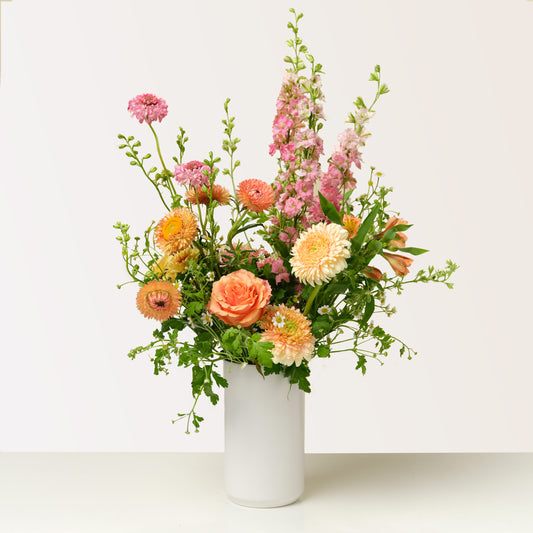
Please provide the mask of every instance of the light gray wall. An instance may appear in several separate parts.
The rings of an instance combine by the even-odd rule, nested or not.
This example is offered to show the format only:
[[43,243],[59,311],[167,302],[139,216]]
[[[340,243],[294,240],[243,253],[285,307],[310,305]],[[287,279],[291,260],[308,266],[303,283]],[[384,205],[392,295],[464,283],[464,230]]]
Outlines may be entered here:
[[[189,373],[178,370],[167,376],[153,376],[147,358],[132,362],[125,355],[130,348],[149,341],[154,325],[136,312],[134,286],[117,291],[114,285],[126,279],[112,223],[129,222],[137,233],[164,214],[151,187],[116,148],[118,131],[151,141],[148,131],[127,115],[127,100],[141,92],[154,92],[167,100],[170,115],[157,127],[169,160],[178,124],[189,133],[188,159],[202,159],[210,149],[221,154],[223,100],[231,96],[242,165],[239,177],[273,178],[276,162],[267,154],[275,102],[281,82],[289,6],[288,2],[226,2],[18,0],[2,5],[2,82],[0,86],[0,196],[1,264],[0,451],[217,451],[222,449],[222,407],[201,406],[206,420],[199,435],[187,436],[170,419],[190,405]],[[533,451],[531,316],[531,238],[533,75],[531,68],[533,4],[525,1],[299,1],[291,5],[305,12],[301,34],[315,57],[324,64],[327,124],[324,133],[326,152],[332,150],[354,97],[372,95],[368,74],[378,62],[392,92],[380,102],[364,157],[367,167],[358,174],[361,185],[367,181],[369,164],[377,167],[394,188],[393,204],[411,224],[409,243],[432,251],[417,259],[413,269],[452,258],[460,264],[454,292],[440,286],[414,286],[395,302],[400,312],[382,325],[417,349],[420,355],[410,362],[391,355],[382,368],[372,364],[363,378],[348,355],[312,362],[312,394],[307,401],[307,447],[309,452],[408,451]]]

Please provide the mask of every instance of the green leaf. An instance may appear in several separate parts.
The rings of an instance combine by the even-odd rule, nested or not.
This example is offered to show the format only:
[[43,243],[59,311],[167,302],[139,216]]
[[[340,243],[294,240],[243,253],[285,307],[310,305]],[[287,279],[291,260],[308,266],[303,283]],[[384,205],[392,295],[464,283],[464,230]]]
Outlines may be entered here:
[[413,255],[420,255],[429,251],[429,250],[419,248],[411,247],[407,247],[403,248],[397,248],[397,250],[406,253]]
[[330,357],[330,347],[327,345],[319,345],[317,349],[317,356],[319,357],[326,358]]
[[161,323],[161,332],[166,332],[170,330],[170,329],[174,329],[180,331],[187,327],[187,323],[182,320],[175,318],[171,318]]
[[298,387],[305,392],[311,392],[310,384],[308,378],[310,374],[310,371],[306,364],[302,363],[300,366],[296,366],[294,363],[290,366],[285,368],[285,375],[288,377],[291,384],[298,384]]
[[372,315],[375,309],[375,300],[373,296],[371,296],[371,298],[368,302],[365,307],[365,309],[361,322],[360,321],[361,326],[365,325],[368,321]]
[[196,365],[192,367],[192,378],[191,385],[193,394],[200,394],[205,378],[205,370],[201,367]]
[[342,225],[342,221],[340,213],[337,210],[333,203],[323,196],[322,193],[318,192],[319,197],[321,206],[323,212],[331,222]]
[[222,376],[213,370],[211,374],[215,382],[219,387],[226,388],[228,387],[228,381]]
[[251,338],[250,337],[248,345],[248,349],[249,355],[251,360],[256,360],[261,366],[268,367],[272,366],[272,354],[271,349],[274,348],[274,344],[270,342],[256,341]]
[[[366,247],[366,251],[373,256],[377,255],[378,254],[382,252],[383,246],[381,242],[376,240],[371,240]],[[371,260],[370,258],[369,261]]]
[[312,332],[315,337],[320,338],[330,332],[331,328],[331,323],[330,319],[327,315],[323,315],[318,317],[313,321],[312,328]]
[[375,219],[380,208],[380,204],[376,204],[366,218],[365,218],[360,227],[355,238],[352,240],[353,244],[352,245],[356,251],[360,249],[365,238],[367,234],[372,227]]
[[363,355],[361,355],[357,354],[358,358],[358,361],[356,366],[356,370],[361,369],[363,375],[367,374],[366,373],[366,357]]
[[353,188],[345,192],[343,196],[344,202],[346,202],[354,192],[357,189]]

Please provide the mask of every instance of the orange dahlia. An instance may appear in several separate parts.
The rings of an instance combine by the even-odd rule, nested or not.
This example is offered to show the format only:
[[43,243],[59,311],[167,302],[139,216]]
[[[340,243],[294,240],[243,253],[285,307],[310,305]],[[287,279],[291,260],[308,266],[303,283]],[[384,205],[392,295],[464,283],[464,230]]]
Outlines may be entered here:
[[188,189],[185,194],[186,199],[193,204],[198,204],[208,205],[211,201],[215,201],[222,205],[227,205],[229,202],[229,191],[224,187],[220,185],[213,185],[210,191],[206,191],[201,187]]
[[294,275],[300,280],[313,286],[328,281],[348,266],[346,259],[350,257],[350,244],[348,240],[348,231],[338,224],[321,222],[312,226],[299,236],[292,249],[290,262]]
[[171,283],[167,281],[154,281],[149,282],[140,289],[137,295],[136,301],[138,310],[146,317],[161,321],[166,320],[176,314],[181,304],[181,292]]
[[272,351],[274,363],[280,363],[289,367],[293,363],[299,367],[303,360],[310,360],[313,354],[315,339],[311,332],[311,322],[298,310],[287,307],[283,304],[276,306],[267,306],[266,310],[259,322],[259,326],[264,330],[261,336],[261,341],[268,341],[274,344]]
[[177,274],[184,273],[191,260],[197,262],[199,255],[199,250],[196,248],[191,246],[173,255],[166,255],[160,258],[158,262],[151,268],[158,278],[164,276],[171,281],[175,281]]
[[343,226],[348,232],[348,238],[350,239],[354,238],[357,234],[359,227],[361,223],[361,219],[357,217],[350,215],[343,215]]
[[155,231],[155,240],[158,247],[165,253],[171,255],[182,250],[190,246],[196,236],[198,229],[195,215],[188,209],[183,208],[179,208],[172,211],[159,221]]
[[274,192],[271,186],[266,182],[256,179],[248,179],[240,182],[237,192],[237,196],[240,202],[250,211],[257,213],[263,212],[271,207],[274,202]]

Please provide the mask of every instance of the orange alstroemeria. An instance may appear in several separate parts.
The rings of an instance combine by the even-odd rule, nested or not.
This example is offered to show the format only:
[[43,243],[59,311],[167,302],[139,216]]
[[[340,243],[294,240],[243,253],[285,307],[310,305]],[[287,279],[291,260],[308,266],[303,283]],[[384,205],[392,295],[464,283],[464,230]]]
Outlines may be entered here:
[[361,219],[357,217],[350,215],[343,215],[343,226],[348,232],[348,238],[351,239],[356,236],[359,229],[361,223]]
[[[395,215],[388,220],[386,225],[384,231],[377,235],[377,238],[381,238],[388,230],[397,225],[407,225],[408,223],[406,220],[398,219]],[[388,246],[393,246],[399,248],[404,248],[407,240],[407,236],[402,232],[397,232],[395,237],[393,240],[389,241]]]
[[383,277],[383,275],[381,271],[375,267],[370,267],[370,266],[361,272],[364,276],[373,279],[380,281]]
[[409,272],[408,267],[410,267],[414,259],[404,256],[385,252],[382,254],[391,266],[396,274],[401,276],[405,276]]

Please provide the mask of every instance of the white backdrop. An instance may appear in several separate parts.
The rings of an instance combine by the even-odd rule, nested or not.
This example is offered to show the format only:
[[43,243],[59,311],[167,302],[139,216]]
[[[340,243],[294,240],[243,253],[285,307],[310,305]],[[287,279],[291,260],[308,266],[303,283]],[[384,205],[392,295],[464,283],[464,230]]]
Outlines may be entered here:
[[168,160],[174,152],[176,127],[183,126],[190,137],[187,159],[202,159],[210,149],[221,155],[223,101],[231,96],[242,165],[239,177],[273,178],[276,163],[267,154],[275,103],[283,71],[289,6],[305,12],[301,36],[325,69],[326,152],[331,151],[355,96],[371,97],[374,88],[367,77],[377,62],[391,91],[379,104],[359,181],[365,184],[369,165],[376,166],[394,188],[393,204],[414,227],[409,232],[410,244],[431,249],[431,253],[417,258],[413,269],[452,258],[461,265],[453,292],[440,285],[411,287],[397,302],[399,313],[382,324],[420,352],[411,362],[392,355],[383,367],[371,365],[363,378],[349,355],[312,362],[312,393],[307,400],[307,451],[316,452],[533,451],[531,317],[532,287],[527,278],[533,257],[530,238],[532,182],[533,73],[531,69],[533,3],[522,0],[382,1],[214,1],[194,2],[123,0],[17,0],[2,5],[2,79],[0,87],[1,264],[0,451],[221,451],[223,408],[202,404],[200,412],[207,419],[198,435],[185,436],[183,424],[170,424],[176,413],[190,406],[189,372],[177,369],[168,376],[154,376],[147,357],[131,362],[125,355],[130,348],[149,341],[155,323],[145,320],[135,308],[136,287],[114,288],[126,278],[112,224],[118,220],[130,223],[137,234],[163,215],[153,188],[116,148],[118,131],[150,141],[149,131],[128,116],[127,100],[146,91],[167,99],[170,114],[158,128]]

